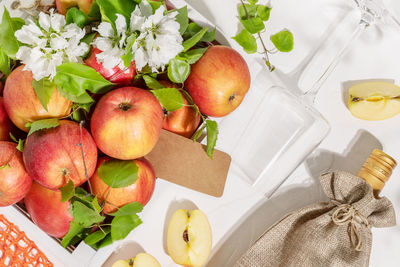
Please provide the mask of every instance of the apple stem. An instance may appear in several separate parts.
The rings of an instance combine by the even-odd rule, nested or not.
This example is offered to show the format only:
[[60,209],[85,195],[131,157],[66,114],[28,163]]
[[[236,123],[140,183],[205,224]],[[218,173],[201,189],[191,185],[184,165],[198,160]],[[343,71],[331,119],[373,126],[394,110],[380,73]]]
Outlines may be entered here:
[[108,198],[111,191],[112,187],[109,187],[105,198],[102,203],[101,211],[102,213],[106,203],[108,203],[107,198]]
[[4,168],[4,167],[9,165],[10,162],[18,151],[18,149],[15,149],[15,150],[8,160],[3,164],[0,166],[0,168]]
[[130,69],[133,65],[133,60],[130,65],[127,67],[126,67],[122,70],[121,70],[113,75],[110,79],[111,82],[115,79],[117,78],[124,73],[125,73],[125,71],[129,70],[129,67]]
[[83,125],[84,121],[82,121],[79,123],[80,127],[80,143],[79,145],[81,149],[82,158],[85,174],[85,176],[87,180],[89,187],[90,192],[93,196],[93,193],[90,181],[88,174],[85,160],[84,156],[83,143]]

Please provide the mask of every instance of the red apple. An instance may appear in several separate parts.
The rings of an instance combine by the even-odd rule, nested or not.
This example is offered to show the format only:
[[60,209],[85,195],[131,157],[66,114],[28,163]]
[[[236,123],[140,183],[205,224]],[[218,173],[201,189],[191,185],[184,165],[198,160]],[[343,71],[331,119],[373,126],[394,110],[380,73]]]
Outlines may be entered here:
[[131,85],[133,82],[136,75],[136,69],[134,64],[131,65],[125,72],[122,70],[117,66],[113,67],[115,68],[109,69],[105,68],[102,63],[99,63],[96,58],[96,55],[102,52],[102,51],[96,48],[92,48],[91,55],[85,60],[85,64],[91,67],[101,74],[104,78],[114,83],[116,83],[122,85]]
[[34,182],[24,200],[26,208],[31,218],[36,225],[45,232],[53,237],[60,238],[66,235],[70,227],[70,223],[73,219],[73,217],[69,210],[70,210],[70,201],[61,202],[61,192],[58,190],[54,191],[46,188],[35,182]]
[[65,15],[66,14],[68,9],[75,6],[80,7],[78,8],[86,14],[88,14],[90,11],[93,0],[56,0],[56,5],[58,13]]
[[0,141],[6,141],[10,140],[10,138],[9,134],[11,130],[12,125],[10,120],[9,119],[3,104],[3,99],[4,98],[0,97]]
[[33,77],[32,72],[23,70],[24,66],[22,65],[15,69],[7,78],[3,94],[5,108],[11,120],[17,127],[26,132],[28,131],[26,123],[47,118],[58,117],[62,117],[66,116],[70,113],[72,104],[69,100],[60,95],[56,88],[52,95],[47,106],[48,111],[45,110],[38,98],[32,85]]
[[[190,138],[196,130],[200,122],[200,115],[193,107],[189,106],[188,107],[189,103],[183,94],[181,92],[184,102],[185,106],[183,106],[179,109],[175,111],[171,112],[164,110],[164,116],[163,129],[167,130],[185,137]],[[177,85],[169,81],[161,80],[160,83],[166,87],[171,88],[178,88]]]
[[23,162],[22,157],[22,153],[16,149],[16,144],[10,142],[0,141],[0,205],[2,207],[14,204],[24,198],[30,188],[32,183],[32,179],[26,171]]
[[111,158],[99,158],[98,165],[96,171],[90,180],[93,192],[97,197],[100,203],[107,197],[107,203],[112,203],[104,205],[104,212],[107,214],[116,211],[116,207],[121,207],[127,204],[135,201],[141,203],[142,205],[146,205],[152,196],[155,186],[156,177],[153,169],[150,163],[145,158],[133,160],[138,165],[138,176],[136,182],[133,184],[123,188],[111,188],[98,176],[98,169],[102,163],[109,160]]
[[127,160],[139,158],[149,153],[158,141],[163,122],[163,112],[160,104],[154,95],[145,90],[134,87],[123,87],[112,91],[103,96],[97,104],[94,110],[91,120],[91,131],[94,139],[99,149],[109,156],[119,159]]
[[202,57],[202,58],[193,65],[189,76],[185,83],[186,88],[192,97],[195,103],[203,114],[214,117],[221,117],[229,114],[239,106],[250,87],[250,73],[247,65],[245,61],[238,52],[231,48],[219,45],[210,47]]
[[[65,185],[70,179],[74,182],[75,186],[79,186],[86,181],[85,171],[81,151],[81,147],[77,144],[81,143],[80,127],[78,123],[66,120],[62,120],[58,127],[35,132],[28,137],[25,144],[23,155],[26,169],[32,178],[43,186],[50,189],[57,189]],[[97,159],[97,149],[94,141],[87,130],[83,128],[82,130],[84,157],[89,178],[95,170]]]

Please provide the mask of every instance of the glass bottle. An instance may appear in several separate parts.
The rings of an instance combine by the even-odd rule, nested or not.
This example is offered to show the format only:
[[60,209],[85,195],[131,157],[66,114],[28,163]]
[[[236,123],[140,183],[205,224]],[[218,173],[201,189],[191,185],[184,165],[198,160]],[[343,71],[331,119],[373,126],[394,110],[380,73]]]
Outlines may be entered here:
[[[272,195],[291,173],[322,141],[327,135],[330,129],[329,123],[313,105],[316,96],[321,87],[354,42],[366,29],[375,24],[390,24],[400,29],[400,23],[389,12],[379,0],[355,0],[356,8],[359,12],[359,21],[350,25],[341,25],[354,28],[348,36],[343,36],[342,28],[338,27],[322,42],[328,44],[335,44],[336,39],[345,37],[346,41],[343,46],[329,46],[329,54],[333,57],[320,65],[317,59],[318,51],[304,61],[298,69],[289,75],[278,77],[286,86],[282,87],[273,85],[266,69],[259,72],[253,81],[251,89],[239,108],[241,112],[235,112],[220,121],[220,135],[217,145],[219,149],[228,153],[232,156],[232,170],[248,184],[268,198]],[[302,76],[309,76],[309,67],[313,64],[317,64],[319,72],[311,84],[306,86],[307,90],[301,92],[299,83]],[[236,129],[233,134],[231,129]]]

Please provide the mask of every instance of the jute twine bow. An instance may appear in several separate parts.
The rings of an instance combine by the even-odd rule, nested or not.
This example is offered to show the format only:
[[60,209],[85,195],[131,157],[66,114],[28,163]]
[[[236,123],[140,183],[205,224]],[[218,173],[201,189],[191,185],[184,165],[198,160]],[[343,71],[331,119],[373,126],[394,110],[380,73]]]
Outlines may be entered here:
[[332,215],[332,221],[337,225],[342,225],[349,224],[349,235],[352,246],[356,251],[361,251],[363,243],[362,237],[360,231],[363,226],[370,228],[371,227],[367,219],[355,209],[352,205],[348,204],[340,204],[335,210]]

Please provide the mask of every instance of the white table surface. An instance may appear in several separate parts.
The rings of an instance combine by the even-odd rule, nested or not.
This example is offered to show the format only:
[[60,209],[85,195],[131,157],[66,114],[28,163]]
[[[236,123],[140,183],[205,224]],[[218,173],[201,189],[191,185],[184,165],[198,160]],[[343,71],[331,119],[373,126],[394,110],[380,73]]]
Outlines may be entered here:
[[[328,169],[341,169],[355,173],[372,148],[382,146],[385,151],[400,161],[400,115],[391,119],[379,122],[362,121],[352,117],[342,99],[342,82],[350,80],[384,78],[398,80],[400,73],[398,65],[400,58],[400,34],[388,29],[378,31],[372,27],[353,46],[324,85],[317,97],[315,105],[330,123],[332,128],[330,133],[313,155],[295,171],[266,204],[256,212],[264,217],[265,227],[253,230],[259,233],[288,212],[320,200],[324,199],[317,178],[319,173]],[[145,223],[130,233],[127,239],[100,250],[96,255],[90,266],[100,266],[114,250],[123,253],[123,247],[134,246],[130,251],[131,255],[138,251],[144,250],[156,257],[163,267],[176,266],[166,253],[165,242],[166,228],[170,217],[177,208],[187,208],[198,207],[208,215],[213,232],[213,247],[212,258],[208,266],[232,266],[233,259],[228,260],[232,250],[239,246],[240,238],[229,237],[228,232],[245,213],[264,198],[254,193],[238,177],[230,173],[223,197],[218,199],[180,187],[159,179],[153,197],[141,215]],[[294,69],[304,56],[320,38],[326,28],[347,11],[345,3],[352,0],[280,0],[271,2],[274,7],[267,31],[273,33],[285,27],[291,29],[295,36],[295,50],[291,53],[271,56],[274,64],[285,73]],[[220,28],[226,36],[235,36],[237,23],[236,6],[239,1],[233,0],[186,0],[209,20]],[[400,226],[390,228],[373,229],[373,245],[370,266],[400,266]],[[381,194],[392,200],[397,213],[397,220],[400,221],[400,167],[394,173]],[[400,3],[387,1],[400,16]],[[56,266],[71,265],[57,261],[57,255],[49,255],[50,260],[54,260]],[[271,85],[277,82],[271,75]],[[246,55],[246,60],[251,61],[252,57]],[[39,247],[41,240],[35,240]],[[7,209],[2,210],[7,214]]]
[[[400,32],[387,27],[368,29],[345,56],[323,86],[317,97],[315,105],[329,122],[331,126],[331,132],[322,143],[317,151],[289,177],[264,208],[260,209],[258,214],[266,216],[266,228],[286,213],[325,198],[317,181],[319,173],[329,169],[334,170],[339,169],[356,173],[365,159],[373,148],[383,147],[384,151],[400,161],[400,115],[384,121],[374,122],[359,120],[351,115],[342,99],[342,82],[351,80],[372,79],[393,79],[400,85],[400,71],[398,64],[400,57]],[[326,28],[342,17],[348,10],[351,0],[309,0],[305,1],[287,0],[272,1],[273,8],[267,33],[274,33],[285,27],[289,28],[295,35],[295,49],[289,54],[272,56],[273,63],[287,73],[294,69],[301,60],[320,38]],[[400,266],[400,225],[391,228],[373,229],[373,244],[370,262],[370,266]],[[236,0],[186,0],[208,19],[223,30],[226,36],[234,36],[237,30],[235,16]],[[392,202],[396,211],[397,222],[400,222],[400,168],[397,168],[381,194],[389,198]],[[400,17],[400,1],[388,0],[385,3],[392,13]],[[220,252],[226,258],[240,240],[232,238],[231,242],[225,252]],[[217,260],[211,259],[209,266],[216,266],[223,263]]]

